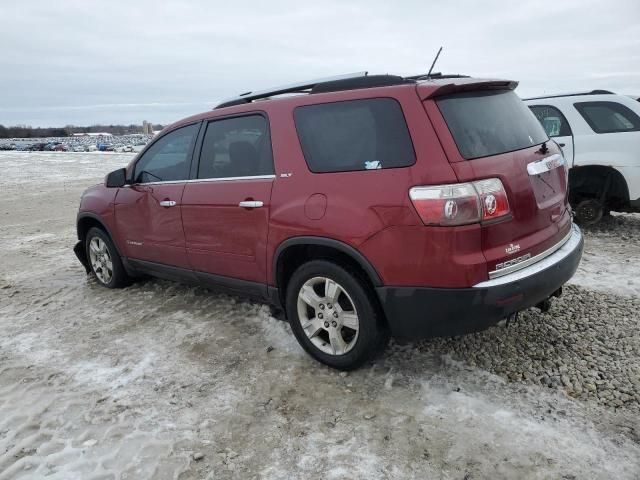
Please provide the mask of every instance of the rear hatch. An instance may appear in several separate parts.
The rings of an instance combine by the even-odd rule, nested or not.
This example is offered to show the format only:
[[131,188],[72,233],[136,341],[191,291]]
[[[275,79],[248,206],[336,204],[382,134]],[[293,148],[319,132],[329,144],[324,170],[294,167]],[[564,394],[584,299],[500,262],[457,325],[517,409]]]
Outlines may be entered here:
[[489,278],[495,278],[519,269],[547,255],[560,246],[571,230],[571,221],[567,200],[567,172],[561,150],[547,136],[539,122],[512,89],[515,84],[500,88],[490,84],[482,84],[475,91],[466,83],[464,91],[454,91],[425,100],[425,107],[437,130],[451,164],[460,182],[465,182],[496,178],[501,181],[507,194],[510,213],[498,219],[484,222],[482,228],[482,249],[488,264]]

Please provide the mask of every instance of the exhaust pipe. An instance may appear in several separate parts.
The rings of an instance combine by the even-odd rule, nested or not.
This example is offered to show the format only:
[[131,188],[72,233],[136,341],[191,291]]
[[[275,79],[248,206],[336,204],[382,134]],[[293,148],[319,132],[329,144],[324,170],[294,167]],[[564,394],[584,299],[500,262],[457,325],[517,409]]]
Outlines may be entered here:
[[536,305],[536,309],[537,308],[543,313],[547,313],[551,306],[551,302],[549,297]]
[[548,312],[551,306],[551,298],[556,297],[554,298],[559,298],[562,294],[562,287],[561,287],[554,292],[546,299],[534,306],[537,308],[543,313],[544,313]]

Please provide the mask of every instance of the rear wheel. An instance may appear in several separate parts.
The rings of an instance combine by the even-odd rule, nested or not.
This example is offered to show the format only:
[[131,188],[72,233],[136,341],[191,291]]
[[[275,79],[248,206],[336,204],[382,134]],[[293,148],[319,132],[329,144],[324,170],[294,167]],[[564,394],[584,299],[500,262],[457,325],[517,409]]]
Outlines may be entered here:
[[600,201],[593,199],[582,200],[575,208],[574,212],[577,223],[586,226],[595,224],[600,221],[604,213],[604,207]]
[[315,260],[301,266],[293,274],[287,288],[287,310],[292,329],[301,346],[315,359],[334,368],[345,370],[357,368],[383,349],[388,338],[387,330],[383,322],[371,289],[364,281],[348,272],[339,265],[323,260]]
[[86,238],[85,245],[87,256],[91,269],[99,284],[108,288],[120,288],[129,284],[130,280],[124,269],[119,255],[113,243],[108,235],[101,229],[94,227],[88,231]]

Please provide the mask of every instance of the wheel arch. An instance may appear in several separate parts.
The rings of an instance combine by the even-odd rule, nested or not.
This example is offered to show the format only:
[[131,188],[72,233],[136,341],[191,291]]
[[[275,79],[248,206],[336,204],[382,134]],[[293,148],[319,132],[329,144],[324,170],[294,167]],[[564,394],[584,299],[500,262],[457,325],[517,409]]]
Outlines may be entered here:
[[116,242],[115,238],[108,226],[105,223],[98,215],[88,212],[78,214],[77,221],[77,238],[81,241],[83,246],[85,245],[86,236],[88,232],[92,227],[96,227],[102,229],[110,238],[119,256],[123,257]]
[[272,268],[272,282],[277,289],[280,302],[283,306],[288,279],[296,268],[308,261],[316,259],[328,259],[347,267],[351,267],[360,276],[373,288],[383,285],[382,279],[377,271],[367,258],[353,247],[343,242],[331,238],[311,236],[301,236],[287,239],[278,246],[274,254]]
[[582,166],[575,166],[569,170],[569,181],[570,197],[574,202],[581,198],[594,198],[600,200],[609,205],[615,207],[619,207],[628,205],[630,200],[629,190],[627,182],[623,174],[618,170],[612,166],[600,165],[586,165]]

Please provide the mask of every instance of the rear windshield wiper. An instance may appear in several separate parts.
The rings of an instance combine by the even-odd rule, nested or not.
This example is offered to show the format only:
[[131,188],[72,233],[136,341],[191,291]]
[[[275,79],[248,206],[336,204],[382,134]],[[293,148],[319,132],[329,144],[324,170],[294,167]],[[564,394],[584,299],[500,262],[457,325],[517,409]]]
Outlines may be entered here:
[[546,141],[542,143],[542,144],[537,152],[537,153],[544,154],[548,153],[549,151],[548,146],[547,148],[547,143]]

